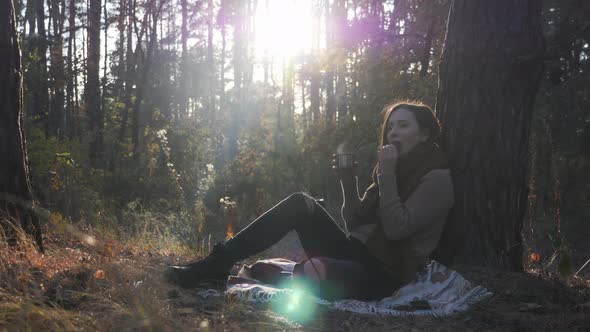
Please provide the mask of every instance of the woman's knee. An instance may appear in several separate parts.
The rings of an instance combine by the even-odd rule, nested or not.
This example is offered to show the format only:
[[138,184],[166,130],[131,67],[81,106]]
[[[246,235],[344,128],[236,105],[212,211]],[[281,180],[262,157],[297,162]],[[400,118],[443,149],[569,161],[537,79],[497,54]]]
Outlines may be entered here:
[[313,213],[315,209],[316,202],[314,198],[306,193],[302,192],[297,192],[292,194],[288,197],[289,202],[290,201],[294,201],[303,203],[302,205],[306,208],[309,213]]

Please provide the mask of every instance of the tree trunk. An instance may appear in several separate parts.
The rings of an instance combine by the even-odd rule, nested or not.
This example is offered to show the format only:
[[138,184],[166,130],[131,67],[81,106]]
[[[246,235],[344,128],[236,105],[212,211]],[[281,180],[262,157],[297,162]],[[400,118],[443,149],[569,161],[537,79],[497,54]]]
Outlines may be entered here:
[[434,15],[431,15],[430,20],[424,42],[424,45],[420,59],[420,69],[419,76],[424,77],[427,75],[430,62],[431,54],[432,43],[436,18]]
[[237,2],[235,10],[232,17],[233,33],[233,46],[232,55],[234,83],[233,91],[236,98],[232,100],[232,105],[228,108],[232,113],[229,118],[229,131],[227,135],[227,139],[224,145],[223,159],[223,163],[233,160],[238,152],[238,138],[240,127],[240,118],[242,117],[245,104],[245,96],[247,77],[246,61],[248,56],[246,40],[247,36],[247,18],[246,14],[249,1],[245,2]]
[[117,27],[119,34],[117,42],[118,62],[116,72],[116,80],[114,85],[115,87],[114,91],[119,92],[120,97],[124,90],[125,68],[125,34],[127,11],[127,0],[119,0],[119,14],[117,20]]
[[527,186],[529,131],[534,99],[542,73],[541,2],[534,0],[469,1],[455,0],[451,6],[446,39],[440,66],[440,76],[436,110],[443,126],[443,146],[448,149],[455,193],[455,203],[435,257],[448,264],[459,263],[493,266],[522,271],[522,226],[527,204]]
[[29,30],[28,37],[30,37],[34,34],[36,29],[35,10],[35,0],[27,0],[27,1],[24,20],[29,26]]
[[181,65],[180,63],[181,71],[179,101],[179,113],[181,117],[185,118],[187,113],[188,97],[188,71],[187,66],[188,56],[187,52],[188,26],[188,17],[187,0],[181,0],[181,51],[182,49],[181,58]]
[[[220,114],[225,107],[225,69],[226,49],[227,45],[226,34],[226,20],[225,5],[224,0],[221,0],[220,5],[220,9],[218,15],[218,21],[219,27],[221,31],[221,49],[219,71],[219,102]],[[215,128],[216,122],[216,116],[214,112],[211,120],[213,129]]]
[[58,0],[51,0],[52,5],[50,9],[53,25],[53,36],[50,50],[51,60],[51,66],[50,71],[53,82],[53,87],[54,93],[51,100],[51,104],[49,122],[50,133],[61,138],[64,138],[65,122],[64,103],[65,99],[65,94],[64,89],[66,79],[64,69],[63,44],[63,40],[62,36],[63,30],[65,12],[62,7],[60,12],[60,5],[62,2]]
[[[154,9],[156,0],[153,0],[149,5],[149,11],[145,13],[144,22],[146,30],[147,31],[149,23],[148,16],[149,13],[151,16],[151,22],[152,26],[150,31],[149,38],[147,45],[146,54],[143,65],[139,82],[137,82],[137,89],[136,98],[133,105],[132,122],[132,133],[133,155],[134,160],[137,167],[140,167],[140,157],[142,150],[141,134],[142,130],[142,111],[141,106],[143,98],[149,79],[149,75],[151,70],[153,50],[156,46],[157,32],[157,26],[160,14],[165,0],[160,1],[158,8]],[[137,53],[141,46],[139,41],[138,42],[136,48]],[[141,41],[141,32],[139,40]]]
[[[108,75],[107,71],[108,67],[108,59],[109,61],[108,52],[108,38],[109,20],[106,0],[103,8],[104,35],[104,41],[103,72],[103,76],[101,82],[101,89],[102,91],[100,105],[101,115],[100,117],[104,119],[105,116],[107,116],[107,122],[109,122],[108,115],[106,111],[106,102]],[[99,153],[103,153],[102,148]]]
[[306,105],[306,90],[305,92],[306,81],[302,74],[300,79],[301,105],[302,109],[301,118],[302,116],[303,128],[305,130],[307,130],[310,122],[308,118],[308,113]]
[[66,103],[65,120],[64,128],[69,138],[73,138],[74,134],[72,117],[74,112],[74,88],[75,84],[74,81],[77,77],[77,73],[74,67],[74,62],[73,58],[76,56],[73,50],[76,32],[75,25],[76,5],[74,0],[70,0],[69,5],[68,30],[69,28],[67,61],[67,70],[66,75],[67,79],[66,90]]
[[[336,109],[336,102],[334,94],[334,78],[333,65],[329,63],[327,65],[328,67],[324,75],[324,80],[326,95],[326,109],[325,114],[326,120],[326,124],[333,124],[335,119]],[[325,1],[325,10],[326,44],[326,49],[331,49],[333,45],[333,35],[332,20],[329,1]]]
[[[213,0],[208,0],[207,9],[208,30],[207,45],[207,62],[209,70],[207,80],[208,88],[207,113],[209,120],[212,119],[212,115],[216,112],[215,101],[215,92],[216,84],[214,56],[214,49],[213,36],[214,32],[213,19]],[[211,124],[213,122],[208,122]]]
[[115,140],[111,152],[110,160],[108,166],[109,171],[115,172],[116,168],[117,157],[121,148],[125,142],[125,136],[128,124],[129,108],[131,101],[131,88],[132,82],[131,77],[134,69],[131,64],[133,60],[132,43],[132,35],[131,4],[131,0],[120,0],[119,11],[119,21],[118,25],[119,33],[119,39],[118,43],[119,57],[117,80],[115,84],[123,102],[124,106],[121,112],[121,117],[120,126]]
[[90,159],[93,166],[97,168],[102,168],[103,122],[103,116],[101,108],[100,84],[99,75],[100,47],[101,0],[89,0],[88,19],[87,66],[87,80],[85,88],[85,99],[91,137],[90,152]]
[[0,154],[3,160],[0,164],[0,217],[9,240],[14,243],[15,237],[14,228],[3,222],[20,222],[20,225],[27,234],[33,236],[38,246],[42,251],[42,235],[38,219],[32,210],[32,192],[30,184],[24,135],[22,129],[22,72],[20,48],[16,29],[15,12],[12,1],[0,1],[0,76],[3,80],[0,90]]
[[319,123],[320,119],[320,79],[321,81],[320,70],[321,66],[319,62],[320,46],[321,16],[319,8],[320,4],[318,1],[315,6],[317,8],[314,12],[313,22],[314,26],[312,46],[312,56],[310,59],[310,73],[309,80],[310,78],[309,97],[310,101],[309,116],[311,120],[308,124]]
[[47,44],[45,24],[45,9],[43,0],[35,0],[34,5],[35,16],[37,21],[37,32],[38,36],[31,46],[32,49],[36,49],[36,51],[38,58],[32,66],[36,79],[28,84],[31,95],[31,99],[30,106],[27,107],[27,110],[31,116],[36,116],[46,120],[49,101],[47,79],[47,57],[46,52],[47,48]]
[[320,80],[319,65],[314,58],[314,64],[310,79],[310,87],[309,91],[310,99],[310,107],[309,111],[312,118],[313,123],[318,123],[320,119]]
[[[338,125],[341,127],[347,124],[347,120],[348,109],[347,102],[347,87],[346,83],[347,67],[346,61],[339,61],[337,66],[336,87],[336,105],[338,117]],[[334,2],[334,30],[333,32],[338,54],[338,58],[347,58],[348,56],[345,46],[345,36],[347,23],[346,18],[346,8],[345,1],[340,0]]]

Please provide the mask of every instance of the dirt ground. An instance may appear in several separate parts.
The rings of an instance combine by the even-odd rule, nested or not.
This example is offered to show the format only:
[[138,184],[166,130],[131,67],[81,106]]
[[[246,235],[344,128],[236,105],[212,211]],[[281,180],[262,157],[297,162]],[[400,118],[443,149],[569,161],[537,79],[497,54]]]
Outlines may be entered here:
[[260,331],[272,330],[367,331],[391,330],[414,331],[590,331],[590,281],[582,278],[564,279],[549,275],[505,272],[484,268],[459,266],[455,268],[471,281],[485,286],[493,292],[493,296],[473,306],[471,310],[445,318],[427,317],[384,317],[318,310],[312,320],[304,324],[294,323],[268,309],[255,308],[226,298],[203,299],[196,295],[197,290],[184,290],[167,284],[162,280],[161,271],[169,264],[189,261],[189,256],[166,256],[133,248],[115,241],[87,241],[56,236],[48,242],[47,253],[43,256],[29,250],[1,250],[0,269],[0,330],[153,330],[160,331],[195,330],[237,330]]

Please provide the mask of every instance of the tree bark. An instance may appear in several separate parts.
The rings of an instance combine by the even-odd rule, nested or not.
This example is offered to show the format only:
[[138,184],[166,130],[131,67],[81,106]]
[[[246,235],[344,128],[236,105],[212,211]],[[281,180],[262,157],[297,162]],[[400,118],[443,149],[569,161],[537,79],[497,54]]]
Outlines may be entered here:
[[443,146],[449,151],[450,165],[454,183],[455,203],[435,257],[448,264],[459,263],[494,266],[514,270],[522,270],[522,226],[527,204],[527,185],[529,134],[534,99],[543,70],[542,58],[543,46],[541,31],[541,2],[534,0],[465,1],[455,0],[451,6],[446,39],[440,66],[440,75],[436,109],[443,126]]
[[22,69],[20,48],[16,29],[15,12],[12,1],[0,1],[0,76],[3,80],[0,90],[0,154],[3,160],[0,164],[0,217],[10,242],[15,242],[14,228],[9,224],[4,224],[4,221],[18,223],[28,235],[33,236],[40,250],[43,250],[41,230],[37,216],[32,211],[33,198],[29,178],[25,141],[22,129]]

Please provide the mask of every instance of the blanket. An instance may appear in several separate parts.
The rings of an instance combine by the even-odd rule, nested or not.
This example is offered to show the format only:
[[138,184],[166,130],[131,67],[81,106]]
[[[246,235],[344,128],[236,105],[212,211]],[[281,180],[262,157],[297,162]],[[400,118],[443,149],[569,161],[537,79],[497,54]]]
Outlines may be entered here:
[[[492,295],[485,287],[472,284],[457,272],[433,260],[424,270],[420,272],[412,282],[399,289],[391,296],[378,301],[367,302],[350,299],[337,300],[332,302],[310,295],[313,304],[329,310],[338,310],[363,314],[400,316],[409,315],[429,315],[441,317],[467,310],[470,306]],[[298,295],[295,289],[277,286],[281,280],[286,280],[291,274],[296,263],[285,259],[273,259],[259,261],[252,265],[243,267],[238,275],[229,279],[226,291],[205,290],[198,293],[201,297],[220,296],[227,296],[260,307],[275,307],[279,303],[293,303],[298,301]]]

